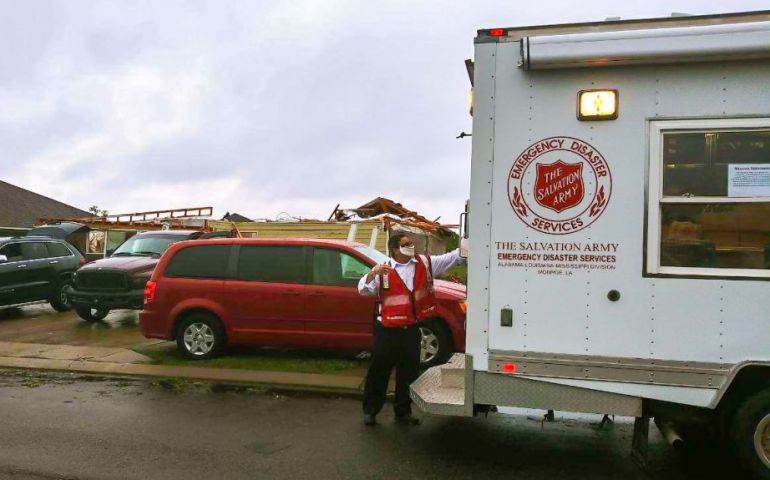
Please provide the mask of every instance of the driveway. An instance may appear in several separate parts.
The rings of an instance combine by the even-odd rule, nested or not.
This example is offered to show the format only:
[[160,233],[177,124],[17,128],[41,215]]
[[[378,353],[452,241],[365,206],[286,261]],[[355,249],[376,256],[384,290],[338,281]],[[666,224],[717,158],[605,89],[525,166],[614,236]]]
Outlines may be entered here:
[[[363,377],[367,363],[354,358],[355,352],[318,351],[249,347],[228,347],[221,357],[208,360],[192,361],[180,357],[176,350],[176,342],[143,338],[138,323],[138,311],[112,311],[103,321],[89,323],[80,319],[75,312],[58,313],[46,304],[37,304],[20,308],[0,310],[0,356],[50,359],[75,360],[86,358],[109,362],[119,352],[122,359],[138,355],[131,350],[141,353],[142,359],[126,360],[125,363],[144,363],[151,360],[158,365],[227,369],[328,374]],[[58,368],[53,365],[28,368]],[[14,363],[5,366],[20,366]]]
[[56,312],[47,304],[36,304],[18,308],[0,309],[0,341],[44,344],[128,348],[144,347],[166,342],[145,339],[138,328],[138,311],[113,311],[101,322],[88,323],[80,319],[74,311],[63,313]]

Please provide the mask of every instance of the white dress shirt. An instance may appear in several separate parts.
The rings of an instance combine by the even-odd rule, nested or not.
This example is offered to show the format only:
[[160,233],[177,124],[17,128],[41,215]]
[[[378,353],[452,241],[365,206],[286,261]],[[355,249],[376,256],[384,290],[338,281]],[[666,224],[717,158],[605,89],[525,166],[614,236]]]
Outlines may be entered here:
[[[459,255],[459,249],[442,255],[430,256],[433,277],[440,275],[454,265],[458,263]],[[388,263],[396,272],[411,292],[413,288],[416,258],[411,258],[407,263],[401,264],[390,258]],[[358,285],[358,290],[361,295],[368,296],[373,296],[378,295],[380,286],[380,275],[375,275],[371,282],[366,283],[367,274],[360,279]]]

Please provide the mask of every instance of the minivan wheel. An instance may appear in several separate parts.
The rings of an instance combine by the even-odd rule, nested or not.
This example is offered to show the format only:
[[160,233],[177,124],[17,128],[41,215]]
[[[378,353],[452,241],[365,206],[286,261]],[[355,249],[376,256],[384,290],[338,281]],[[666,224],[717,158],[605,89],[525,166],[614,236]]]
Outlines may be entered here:
[[109,313],[109,309],[105,308],[76,307],[75,310],[79,317],[87,322],[95,322],[103,320]]
[[50,304],[52,308],[59,312],[63,312],[71,310],[72,307],[69,301],[69,299],[66,293],[66,289],[71,285],[71,280],[66,279],[59,282],[55,289],[53,296],[50,301]]
[[450,335],[445,326],[438,321],[433,320],[420,325],[421,340],[420,353],[420,364],[421,368],[426,368],[445,363],[451,354]]
[[183,355],[192,359],[207,359],[216,356],[220,351],[224,345],[225,338],[223,329],[218,319],[210,315],[204,314],[192,314],[182,321],[178,327],[176,337],[178,350]]

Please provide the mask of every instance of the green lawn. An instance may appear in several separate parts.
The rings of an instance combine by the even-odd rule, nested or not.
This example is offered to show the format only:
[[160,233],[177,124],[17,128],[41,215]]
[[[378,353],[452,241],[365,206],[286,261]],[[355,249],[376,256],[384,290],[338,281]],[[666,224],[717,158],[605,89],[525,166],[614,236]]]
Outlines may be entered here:
[[165,345],[159,348],[136,348],[136,352],[147,356],[152,359],[152,363],[158,365],[179,365],[193,367],[198,367],[276,371],[329,374],[357,371],[363,372],[369,361],[355,359],[353,354],[345,356],[332,353],[269,349],[228,349],[221,356],[207,360],[190,360],[183,357],[178,353],[174,345]]

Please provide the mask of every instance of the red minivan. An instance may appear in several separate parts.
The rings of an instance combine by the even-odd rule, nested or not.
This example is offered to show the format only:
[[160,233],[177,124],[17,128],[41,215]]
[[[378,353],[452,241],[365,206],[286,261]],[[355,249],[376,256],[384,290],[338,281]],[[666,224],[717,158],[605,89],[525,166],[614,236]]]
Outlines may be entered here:
[[[358,295],[357,282],[374,265],[388,260],[384,254],[363,244],[341,241],[310,239],[238,239],[188,240],[174,244],[163,254],[145,290],[145,303],[140,315],[140,326],[145,337],[176,340],[180,353],[191,358],[209,358],[219,353],[225,345],[240,345],[364,351],[371,349],[375,312],[375,298]],[[464,285],[436,280],[435,287],[439,309],[437,317],[421,325],[422,337],[421,361],[424,367],[445,362],[454,351],[464,352],[465,334],[466,289]]]

